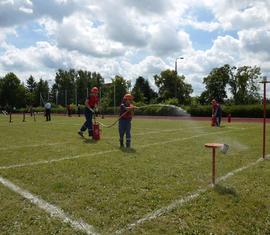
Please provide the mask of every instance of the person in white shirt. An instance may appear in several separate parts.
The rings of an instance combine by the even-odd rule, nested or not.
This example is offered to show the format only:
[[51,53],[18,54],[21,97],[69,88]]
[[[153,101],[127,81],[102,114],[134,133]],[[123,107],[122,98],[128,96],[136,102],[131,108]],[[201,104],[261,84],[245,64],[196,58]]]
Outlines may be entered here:
[[46,121],[51,121],[51,103],[47,102],[45,105],[45,111]]

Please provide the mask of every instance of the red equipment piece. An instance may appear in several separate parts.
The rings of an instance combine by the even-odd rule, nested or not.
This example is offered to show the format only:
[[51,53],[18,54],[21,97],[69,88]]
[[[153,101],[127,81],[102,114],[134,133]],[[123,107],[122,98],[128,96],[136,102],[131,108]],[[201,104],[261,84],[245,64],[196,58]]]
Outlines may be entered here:
[[216,126],[216,117],[214,116],[212,116],[211,122],[211,126]]
[[231,123],[231,114],[228,114],[228,123]]
[[93,125],[93,134],[92,139],[95,140],[100,140],[100,134],[101,130],[99,125],[96,121]]

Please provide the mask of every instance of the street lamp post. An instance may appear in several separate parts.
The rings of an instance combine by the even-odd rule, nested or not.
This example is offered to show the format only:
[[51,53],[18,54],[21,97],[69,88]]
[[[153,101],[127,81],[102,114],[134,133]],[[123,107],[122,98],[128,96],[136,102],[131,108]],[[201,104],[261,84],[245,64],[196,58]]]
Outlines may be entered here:
[[52,79],[49,79],[48,82],[48,96],[47,100],[49,101],[50,89],[50,82],[52,82]]
[[[177,78],[177,62],[178,60],[182,60],[185,58],[183,57],[178,57],[177,59],[176,57],[175,64],[175,70],[176,76]],[[176,77],[175,84],[174,83],[175,87],[175,98],[177,98],[177,84],[176,83],[177,79]]]
[[183,57],[178,57],[177,59],[176,57],[175,64],[175,72],[177,76],[177,61],[179,60],[183,60],[185,58]]
[[270,83],[270,81],[267,81],[267,77],[265,76],[263,76],[263,80],[259,83],[262,83],[264,86],[263,104],[264,109],[263,120],[263,159],[267,158],[266,157],[265,152],[266,132],[266,84],[269,83]]

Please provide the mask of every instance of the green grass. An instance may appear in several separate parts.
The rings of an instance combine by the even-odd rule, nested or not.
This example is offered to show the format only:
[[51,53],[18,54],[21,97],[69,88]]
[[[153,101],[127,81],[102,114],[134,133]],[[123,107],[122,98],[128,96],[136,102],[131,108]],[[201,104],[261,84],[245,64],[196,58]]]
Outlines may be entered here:
[[[168,205],[174,201],[208,186],[211,180],[211,150],[203,148],[206,142],[218,142],[230,144],[230,150],[226,156],[218,152],[217,161],[217,175],[221,176],[257,160],[261,155],[261,139],[262,125],[257,123],[233,123],[220,128],[212,128],[208,122],[182,120],[154,120],[134,119],[132,123],[132,151],[123,151],[119,149],[117,128],[103,129],[101,140],[97,142],[80,138],[76,133],[84,119],[76,117],[53,117],[52,123],[46,123],[41,116],[35,123],[28,117],[24,124],[20,116],[15,116],[12,123],[8,123],[8,118],[1,116],[0,120],[0,175],[24,189],[61,208],[74,218],[81,219],[94,226],[100,234],[112,234],[152,212]],[[131,231],[126,230],[123,234],[270,234],[270,180],[270,161],[264,161],[219,183],[215,189],[210,188],[195,199],[157,218],[137,226]],[[81,234],[59,220],[52,218],[42,210],[0,184],[0,218],[1,234]],[[78,156],[79,158],[55,162],[48,164],[40,164],[1,170],[1,166],[5,166]],[[106,118],[102,121],[108,124],[116,120]]]

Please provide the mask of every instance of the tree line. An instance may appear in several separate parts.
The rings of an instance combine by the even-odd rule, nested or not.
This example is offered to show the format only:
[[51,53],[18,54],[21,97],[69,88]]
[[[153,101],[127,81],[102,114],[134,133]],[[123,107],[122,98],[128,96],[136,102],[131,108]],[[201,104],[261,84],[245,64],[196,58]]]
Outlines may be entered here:
[[218,68],[214,68],[207,76],[203,78],[203,82],[205,89],[200,96],[195,97],[191,97],[193,90],[192,85],[187,83],[184,75],[179,75],[173,70],[163,70],[160,74],[154,75],[154,81],[158,91],[152,89],[147,79],[141,76],[137,78],[133,87],[131,87],[131,83],[122,76],[117,75],[112,79],[110,83],[106,83],[100,73],[73,69],[65,70],[59,69],[56,73],[51,85],[49,81],[41,78],[37,80],[31,75],[24,84],[15,74],[11,72],[0,78],[0,107],[14,107],[19,108],[32,106],[34,107],[43,106],[45,102],[49,101],[56,105],[66,106],[70,104],[78,105],[84,103],[85,99],[89,94],[89,88],[94,86],[98,87],[100,91],[101,105],[109,107],[119,105],[125,93],[130,92],[133,94],[135,102],[144,104],[157,103],[168,103],[178,105],[203,104],[209,104],[214,98],[223,103],[226,102],[237,104],[249,104],[258,102],[261,98],[259,92],[259,84],[261,72],[259,67],[255,66],[254,67],[248,66],[237,67],[226,64]]

